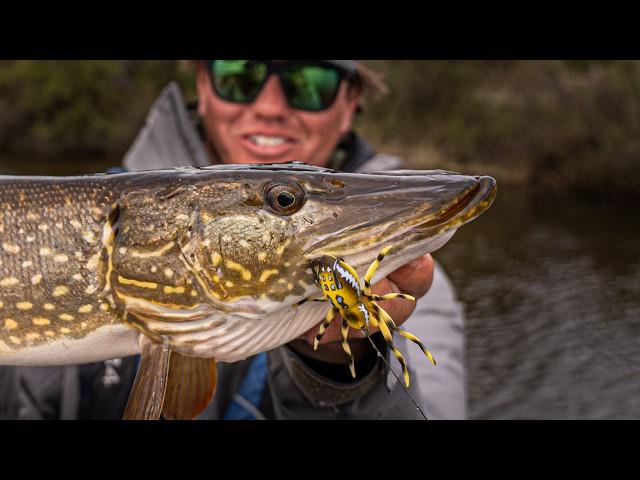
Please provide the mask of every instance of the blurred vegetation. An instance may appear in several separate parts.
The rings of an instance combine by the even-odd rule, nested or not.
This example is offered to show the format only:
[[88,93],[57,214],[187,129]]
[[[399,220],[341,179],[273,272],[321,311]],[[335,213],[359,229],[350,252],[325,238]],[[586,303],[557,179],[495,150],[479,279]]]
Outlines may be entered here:
[[361,121],[378,147],[409,159],[415,167],[446,168],[475,174],[491,174],[504,184],[516,184],[541,192],[581,192],[600,197],[640,195],[640,61],[367,61],[369,66],[385,74],[391,93],[382,101],[372,103]]
[[[503,184],[513,184],[544,192],[583,192],[595,195],[638,195],[640,191],[640,170],[637,166],[640,153],[640,61],[417,61],[381,60],[364,62],[383,75],[391,91],[384,98],[367,100],[364,113],[357,121],[358,128],[381,150],[403,156],[415,168],[444,168],[469,173],[494,175]],[[175,79],[185,88],[187,99],[194,99],[193,79],[182,61],[0,61],[0,163],[7,158],[47,158],[108,159],[115,165],[134,139],[153,100],[170,80]],[[87,166],[79,171],[95,171],[95,167]]]

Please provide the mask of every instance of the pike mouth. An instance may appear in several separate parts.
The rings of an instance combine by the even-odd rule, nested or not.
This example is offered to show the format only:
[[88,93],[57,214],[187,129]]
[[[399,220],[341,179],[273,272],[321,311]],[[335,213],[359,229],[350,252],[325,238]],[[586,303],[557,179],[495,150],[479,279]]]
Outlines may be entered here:
[[468,188],[451,199],[437,210],[426,202],[421,206],[410,206],[406,209],[381,218],[360,223],[321,239],[305,251],[305,257],[311,260],[325,254],[343,258],[359,271],[364,270],[384,246],[392,245],[392,251],[389,256],[390,260],[385,260],[387,272],[392,271],[394,266],[398,267],[427,253],[431,253],[444,245],[453,235],[458,228],[478,217],[491,206],[497,192],[496,181],[491,177],[476,177],[476,181]]

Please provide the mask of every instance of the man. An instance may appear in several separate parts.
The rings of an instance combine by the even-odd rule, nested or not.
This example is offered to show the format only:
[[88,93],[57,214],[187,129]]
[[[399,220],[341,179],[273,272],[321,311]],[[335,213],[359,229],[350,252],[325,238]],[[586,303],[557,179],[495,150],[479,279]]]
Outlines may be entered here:
[[[292,61],[213,60],[195,62],[198,101],[199,133],[192,123],[177,85],[169,85],[152,108],[144,128],[123,160],[126,168],[133,171],[185,165],[203,166],[213,163],[275,163],[295,160],[347,171],[387,170],[401,166],[399,158],[377,154],[350,129],[364,91],[376,82],[372,72],[350,60]],[[219,365],[216,397],[198,418],[357,419],[396,418],[423,418],[368,342],[353,331],[349,342],[356,360],[357,378],[351,378],[340,342],[339,322],[334,322],[326,332],[317,351],[312,348],[317,326],[287,345],[240,362]],[[424,340],[440,364],[432,367],[418,348],[408,348],[403,338],[394,340],[409,362],[413,380],[409,394],[419,402],[429,418],[465,418],[462,315],[446,277],[439,267],[434,279],[434,261],[429,254],[393,272],[373,287],[375,293],[406,292],[420,299],[417,304],[400,299],[382,303],[398,325],[410,319],[404,327]],[[15,383],[20,396],[17,416],[24,418],[117,418],[122,414],[137,366],[137,357],[80,366],[17,370]],[[378,334],[372,334],[381,351],[387,351]],[[431,294],[422,299],[433,284]]]

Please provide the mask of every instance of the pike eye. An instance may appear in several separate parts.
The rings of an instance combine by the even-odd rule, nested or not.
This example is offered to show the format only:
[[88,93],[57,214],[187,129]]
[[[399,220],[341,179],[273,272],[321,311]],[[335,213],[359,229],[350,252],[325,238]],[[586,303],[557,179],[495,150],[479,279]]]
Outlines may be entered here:
[[305,197],[303,191],[298,187],[294,185],[274,185],[267,188],[266,200],[270,208],[276,213],[282,215],[291,215],[300,209],[304,203]]
[[276,200],[276,201],[280,207],[284,208],[288,208],[294,204],[295,202],[295,197],[292,193],[285,191],[282,192],[277,195]]

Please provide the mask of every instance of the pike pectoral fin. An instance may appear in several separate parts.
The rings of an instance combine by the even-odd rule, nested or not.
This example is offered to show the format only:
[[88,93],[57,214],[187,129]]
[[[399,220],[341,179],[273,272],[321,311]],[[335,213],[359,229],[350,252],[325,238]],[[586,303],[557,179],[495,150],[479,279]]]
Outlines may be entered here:
[[214,359],[187,356],[174,351],[171,355],[167,385],[167,389],[162,410],[162,415],[165,419],[178,420],[186,420],[195,418],[207,406],[214,394],[216,387],[217,376],[216,363]]
[[162,410],[165,395],[171,350],[169,343],[166,339],[161,343],[154,343],[146,337],[141,337],[141,358],[139,367],[123,418],[125,420],[155,420],[159,418]]

